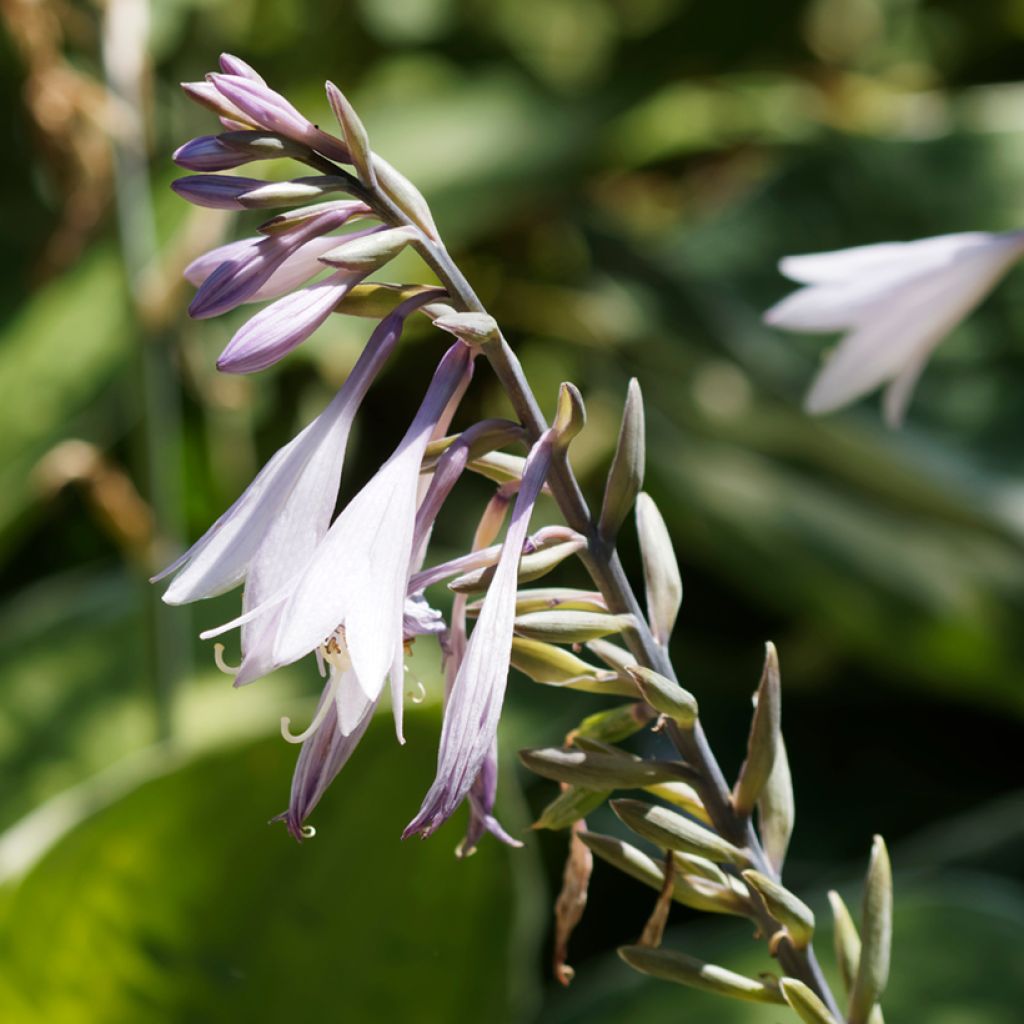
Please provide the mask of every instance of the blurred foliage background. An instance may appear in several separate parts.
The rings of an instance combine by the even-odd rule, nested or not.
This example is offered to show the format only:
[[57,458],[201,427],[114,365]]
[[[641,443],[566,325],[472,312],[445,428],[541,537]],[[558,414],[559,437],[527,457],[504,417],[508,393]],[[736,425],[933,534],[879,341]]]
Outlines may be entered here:
[[[779,645],[799,818],[787,878],[821,912],[830,885],[854,900],[873,831],[887,835],[897,872],[898,915],[888,1020],[948,1024],[1011,1024],[1024,1000],[1024,792],[1019,764],[1024,666],[1024,296],[1018,271],[945,345],[925,375],[903,431],[887,433],[872,401],[827,420],[808,420],[798,407],[822,343],[764,329],[759,312],[788,289],[774,268],[782,254],[1024,222],[1024,1],[780,0],[770,4],[668,0],[152,0],[147,29],[142,0],[1,0],[0,88],[8,156],[0,165],[4,246],[0,322],[0,1020],[57,1022],[274,1020],[285,1014],[372,1021],[776,1021],[776,1012],[726,1003],[629,974],[613,947],[638,935],[652,896],[599,863],[571,957],[578,979],[564,992],[550,980],[547,923],[565,852],[565,834],[532,834],[518,853],[488,841],[468,863],[452,858],[461,820],[424,845],[397,841],[432,776],[438,722],[436,652],[421,644],[414,662],[434,699],[412,714],[409,744],[400,750],[381,720],[316,813],[317,839],[300,847],[265,821],[285,806],[294,750],[276,738],[278,715],[305,710],[319,685],[308,665],[234,692],[194,634],[234,613],[236,594],[190,609],[165,609],[145,578],[209,525],[272,452],[320,409],[351,365],[370,325],[338,318],[276,369],[255,379],[218,378],[213,362],[237,321],[186,322],[180,268],[199,251],[242,229],[213,211],[188,209],[169,192],[172,148],[213,125],[176,88],[212,68],[221,49],[241,54],[315,119],[329,117],[320,86],[330,76],[355,100],[377,149],[420,185],[462,266],[506,329],[548,409],[563,378],[583,389],[591,418],[573,453],[585,490],[597,499],[628,377],[641,379],[649,413],[649,486],[673,530],[687,593],[673,654],[727,770],[738,767],[764,639]],[[371,394],[345,472],[349,494],[390,452],[441,348],[421,326]],[[504,749],[555,742],[601,699],[543,691],[513,679],[503,726]],[[772,966],[740,922],[708,924],[676,908],[666,943],[754,973]],[[510,756],[502,779],[504,819],[520,833],[552,795],[551,785],[518,774]],[[464,549],[486,489],[471,480],[436,530],[436,557]],[[468,412],[502,411],[496,386],[479,372]],[[626,531],[623,557],[636,572],[635,539]],[[411,279],[422,271],[410,256],[396,270]]]

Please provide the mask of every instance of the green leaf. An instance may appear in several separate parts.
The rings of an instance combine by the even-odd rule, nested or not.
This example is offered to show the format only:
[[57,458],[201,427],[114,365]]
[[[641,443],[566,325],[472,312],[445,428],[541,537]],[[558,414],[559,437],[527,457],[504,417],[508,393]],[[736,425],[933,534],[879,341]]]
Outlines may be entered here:
[[433,715],[421,712],[407,718],[408,746],[398,748],[389,722],[378,720],[314,816],[319,835],[300,846],[269,819],[284,807],[296,749],[274,738],[198,759],[141,786],[67,835],[14,889],[0,894],[0,1020],[25,1021],[24,1006],[48,1022],[332,1019],[440,1021],[513,1019],[531,999],[537,923],[530,920],[523,948],[522,910],[532,915],[531,854],[488,842],[467,862],[453,856],[461,822],[427,843],[402,843],[399,837],[433,775],[437,726]]

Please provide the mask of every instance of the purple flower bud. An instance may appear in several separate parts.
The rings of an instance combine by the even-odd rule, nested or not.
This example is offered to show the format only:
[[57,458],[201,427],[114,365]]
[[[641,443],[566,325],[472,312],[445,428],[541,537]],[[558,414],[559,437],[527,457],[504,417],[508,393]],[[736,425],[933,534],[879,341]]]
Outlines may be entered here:
[[319,130],[280,94],[266,86],[249,78],[213,73],[207,77],[225,99],[242,111],[247,118],[262,127],[313,147],[335,161],[350,162],[350,156],[347,148],[342,142]]
[[237,199],[240,195],[269,183],[259,179],[213,174],[190,175],[171,182],[171,187],[179,196],[196,205],[209,208],[239,210],[245,209]]
[[250,129],[256,126],[245,114],[223,97],[209,81],[181,83],[181,88],[189,98],[217,114],[223,124],[230,129]]
[[236,56],[226,53],[221,53],[219,60],[219,65],[223,73],[230,75],[247,78],[265,86],[265,80],[248,64]]
[[195,138],[178,148],[173,154],[172,159],[180,166],[190,170],[205,172],[231,169],[252,161],[253,157],[243,150],[226,145],[216,136],[208,135]]
[[238,330],[217,361],[218,370],[230,373],[253,373],[273,365],[313,334],[328,317],[350,288],[361,280],[362,276],[340,271],[325,279],[276,301],[259,312]]
[[235,257],[224,262],[203,281],[189,307],[189,314],[196,319],[208,318],[227,311],[250,299],[263,286],[290,255],[303,244],[341,226],[348,218],[348,210],[341,209],[327,211],[303,223],[294,230],[260,238],[250,248],[240,251]]

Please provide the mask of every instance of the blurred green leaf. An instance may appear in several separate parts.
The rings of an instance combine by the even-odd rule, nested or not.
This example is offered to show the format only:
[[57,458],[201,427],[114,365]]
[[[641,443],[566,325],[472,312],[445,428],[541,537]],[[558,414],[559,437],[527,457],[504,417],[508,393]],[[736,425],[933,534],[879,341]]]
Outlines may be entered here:
[[139,788],[70,832],[0,903],[0,1019],[12,1022],[177,1021],[181,1022],[304,1019],[441,1021],[517,1020],[532,1004],[537,931],[531,854],[488,842],[476,857],[458,862],[453,855],[457,824],[427,843],[401,843],[398,835],[415,810],[435,767],[436,714],[419,712],[407,717],[408,746],[400,749],[386,720],[376,722],[315,815],[319,835],[300,846],[268,818],[284,807],[295,749],[277,739],[248,744],[196,760]]

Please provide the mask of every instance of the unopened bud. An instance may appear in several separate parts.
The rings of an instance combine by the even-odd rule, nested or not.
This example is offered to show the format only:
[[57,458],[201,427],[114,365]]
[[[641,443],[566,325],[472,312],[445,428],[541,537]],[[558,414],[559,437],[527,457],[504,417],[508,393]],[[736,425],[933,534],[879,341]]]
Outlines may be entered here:
[[628,799],[620,799],[611,802],[612,808],[623,823],[639,835],[666,850],[670,849],[703,857],[717,863],[729,863],[744,867],[749,866],[749,857],[745,852],[710,830],[666,808],[640,801]]
[[[546,575],[568,558],[580,551],[586,546],[585,538],[580,538],[551,545],[521,557],[517,579],[521,583],[531,582]],[[457,593],[474,593],[485,592],[488,588],[496,570],[494,565],[462,575],[449,582],[449,588]]]
[[634,377],[629,382],[617,444],[608,475],[599,522],[599,531],[606,540],[613,540],[634,504],[643,484],[645,461],[645,426],[642,396],[638,382]]
[[355,316],[379,320],[389,315],[399,304],[428,292],[436,292],[443,295],[437,288],[425,285],[407,285],[403,286],[381,283],[369,283],[353,286],[335,307],[335,312]]
[[488,314],[476,312],[453,312],[437,317],[434,321],[434,326],[451,334],[470,345],[483,345],[500,339],[500,332],[497,322]]
[[795,821],[795,804],[791,776],[785,744],[780,734],[771,772],[758,800],[758,829],[767,860],[777,874],[781,873]]
[[594,790],[576,786],[570,786],[563,791],[550,803],[546,806],[537,820],[531,827],[536,830],[545,829],[554,831],[565,829],[586,816],[603,804],[612,791],[608,790]]
[[756,705],[749,734],[747,756],[740,770],[733,794],[732,801],[737,813],[745,816],[751,813],[767,783],[773,768],[781,736],[781,689],[778,659],[774,645],[769,642],[766,646],[764,666],[756,697]]
[[643,703],[635,701],[586,716],[568,736],[573,743],[577,739],[589,739],[611,744],[623,741],[642,729],[652,718],[651,712]]
[[553,425],[559,447],[565,447],[577,436],[586,424],[586,412],[582,396],[577,388],[572,383],[564,382],[560,386],[559,395]]
[[693,786],[682,782],[671,782],[645,787],[645,791],[681,809],[691,816],[709,825],[713,824],[710,816]]
[[804,983],[795,978],[783,978],[779,984],[786,1002],[790,1007],[805,1024],[840,1024],[815,992]]
[[[331,200],[326,202],[312,204],[278,214],[259,225],[257,230],[261,233],[269,235],[281,234],[298,229],[326,213],[345,214],[345,223],[358,219],[371,213],[370,208],[358,200]],[[369,286],[370,287],[390,288],[393,292],[397,290],[397,286],[382,286]],[[394,306],[390,306],[380,314],[382,319]]]
[[804,949],[810,942],[814,934],[815,920],[811,909],[783,886],[765,875],[755,870],[742,871],[742,876],[749,886],[758,893],[771,917],[782,926],[792,945],[798,949]]
[[851,914],[838,892],[829,890],[828,896],[834,920],[833,937],[836,963],[839,968],[845,990],[848,994],[852,989],[856,976],[861,954],[861,941]]
[[310,155],[309,147],[278,134],[269,132],[241,130],[221,133],[218,137],[223,144],[247,155],[248,160],[261,160],[285,158],[301,159]]
[[[580,837],[596,855],[620,871],[656,890],[660,890],[664,883],[664,869],[645,853],[634,846],[617,838],[597,833],[588,832]],[[678,903],[703,912],[743,915],[749,909],[743,899],[733,889],[715,884],[702,879],[685,876],[677,872],[673,880],[673,899]]]
[[360,182],[369,189],[373,189],[377,183],[372,164],[372,155],[366,130],[351,104],[339,89],[328,80],[325,87],[329,103],[341,127],[345,141]]
[[520,637],[513,637],[510,656],[512,666],[526,675],[535,682],[588,692],[627,695],[622,693],[625,688],[615,673],[600,669],[584,661],[565,648]]
[[329,194],[344,191],[347,186],[341,177],[323,175],[325,176],[312,176],[268,184],[239,195],[238,202],[247,209],[259,209],[302,204]]
[[648,494],[641,491],[636,500],[636,519],[641,551],[645,584],[648,620],[655,640],[663,646],[668,643],[682,600],[682,583],[670,535],[658,508]]
[[557,748],[539,748],[518,752],[525,766],[537,774],[556,781],[591,789],[630,789],[679,778],[679,766],[674,763],[605,754],[576,749],[568,750]]
[[436,240],[439,236],[428,204],[417,188],[404,176],[375,152],[370,158],[379,186],[398,208],[403,212],[431,238]]
[[599,639],[587,643],[586,648],[625,678],[629,678],[628,669],[638,663],[631,652],[610,641]]
[[636,625],[633,616],[628,614],[614,615],[608,613],[568,610],[529,612],[514,619],[514,630],[516,634],[527,638],[553,643],[568,644],[581,643],[623,631]]
[[888,981],[892,932],[892,913],[893,895],[891,865],[883,837],[875,835],[865,886],[861,924],[861,954],[848,1008],[848,1024],[867,1024],[874,1005],[879,1001]]
[[376,230],[368,234],[342,241],[338,246],[319,257],[319,261],[329,266],[341,269],[370,273],[380,268],[391,260],[420,235],[419,229],[411,226]]
[[692,728],[698,716],[698,706],[695,698],[675,682],[644,666],[633,666],[627,669],[628,674],[633,678],[646,702],[658,712],[667,716],[684,728]]
[[774,985],[737,974],[722,967],[704,962],[681,953],[664,949],[653,949],[641,946],[619,947],[618,954],[623,960],[637,971],[659,979],[734,998],[750,1001],[786,1005],[782,995]]

